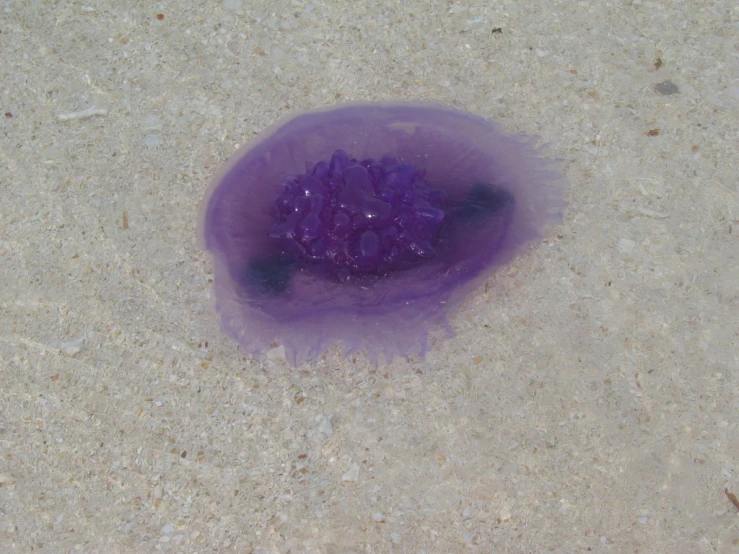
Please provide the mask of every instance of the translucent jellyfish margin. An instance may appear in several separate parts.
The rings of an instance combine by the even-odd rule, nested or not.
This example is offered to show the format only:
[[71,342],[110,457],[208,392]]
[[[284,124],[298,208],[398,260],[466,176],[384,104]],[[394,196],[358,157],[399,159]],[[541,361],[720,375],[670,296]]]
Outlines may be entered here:
[[[279,121],[236,152],[214,176],[202,203],[198,224],[199,244],[212,255],[214,271],[213,295],[223,330],[256,358],[279,343],[284,346],[288,362],[294,366],[315,359],[337,342],[347,355],[363,350],[372,363],[391,362],[395,356],[424,358],[429,348],[429,335],[435,328],[453,337],[449,319],[465,298],[498,268],[512,260],[523,247],[541,238],[547,226],[561,222],[565,202],[560,160],[543,158],[539,136],[505,133],[499,125],[474,114],[436,104],[405,102],[397,103],[351,103],[299,113]],[[240,278],[244,265],[270,247],[268,231],[274,220],[269,209],[280,193],[285,177],[302,173],[321,160],[328,160],[336,149],[343,149],[356,159],[375,158],[388,154],[425,172],[425,179],[432,187],[444,190],[451,199],[461,201],[473,183],[490,183],[506,188],[515,198],[515,209],[503,228],[498,221],[481,227],[456,245],[452,256],[360,286],[328,281],[303,271],[295,274],[285,295],[250,295]]]

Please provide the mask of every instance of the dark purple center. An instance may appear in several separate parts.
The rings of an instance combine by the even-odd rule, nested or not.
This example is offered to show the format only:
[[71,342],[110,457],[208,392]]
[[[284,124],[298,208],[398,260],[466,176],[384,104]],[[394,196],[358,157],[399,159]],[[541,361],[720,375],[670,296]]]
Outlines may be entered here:
[[329,161],[322,161],[304,174],[286,178],[274,208],[275,223],[270,230],[270,237],[282,241],[284,250],[302,265],[324,275],[343,281],[354,275],[382,275],[392,271],[412,267],[434,256],[436,240],[445,217],[442,207],[446,197],[444,192],[430,188],[419,171],[411,165],[399,163],[394,157],[386,156],[377,161],[370,159],[358,161],[342,150],[336,150]]

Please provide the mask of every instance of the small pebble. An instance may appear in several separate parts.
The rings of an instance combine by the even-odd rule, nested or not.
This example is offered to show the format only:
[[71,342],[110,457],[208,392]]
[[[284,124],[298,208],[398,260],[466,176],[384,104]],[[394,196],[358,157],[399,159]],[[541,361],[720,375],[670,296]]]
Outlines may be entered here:
[[659,93],[663,95],[670,95],[677,94],[679,91],[678,87],[670,81],[664,81],[655,85],[655,90]]
[[499,511],[499,519],[504,522],[510,520],[511,517],[510,508],[504,504]]
[[75,112],[73,112],[58,114],[57,119],[60,121],[69,121],[73,120],[84,119],[95,116],[102,115],[107,115],[108,109],[92,107],[87,109],[86,109]]
[[618,249],[622,252],[626,254],[630,254],[635,249],[636,243],[632,240],[625,238],[621,238],[618,243]]
[[162,527],[160,531],[162,534],[169,535],[173,533],[175,529],[174,528],[171,524],[167,524]]
[[13,484],[15,481],[10,475],[6,474],[0,474],[0,486],[4,486]]
[[65,342],[61,342],[59,345],[61,352],[67,355],[71,356],[76,354],[81,351],[85,344],[85,337],[80,337],[80,338]]
[[321,414],[316,417],[316,430],[321,433],[327,437],[330,437],[333,433],[333,426],[330,417]]
[[147,135],[143,140],[143,145],[149,148],[153,148],[159,146],[161,142],[161,139],[159,135]]
[[359,477],[359,466],[354,462],[350,467],[348,471],[346,471],[342,477],[342,481],[349,482],[357,482]]

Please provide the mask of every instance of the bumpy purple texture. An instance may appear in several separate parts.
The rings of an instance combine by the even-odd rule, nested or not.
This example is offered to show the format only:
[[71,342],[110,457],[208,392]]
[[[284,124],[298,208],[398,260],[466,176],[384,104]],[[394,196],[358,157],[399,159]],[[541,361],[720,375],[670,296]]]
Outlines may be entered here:
[[344,150],[336,150],[329,161],[320,161],[310,170],[301,175],[288,177],[283,184],[284,189],[273,209],[276,221],[269,233],[279,247],[302,267],[318,275],[346,282],[353,276],[370,274],[379,275],[410,268],[434,257],[436,240],[446,214],[443,209],[444,192],[430,188],[422,179],[422,174],[411,165],[399,163],[394,157],[385,156],[378,161],[370,158],[361,161],[351,158]]
[[284,344],[289,360],[295,364],[320,356],[334,341],[343,344],[346,353],[364,349],[371,360],[426,354],[429,331],[436,327],[451,333],[447,318],[467,294],[522,247],[539,237],[545,225],[560,220],[563,204],[559,174],[548,169],[552,161],[538,157],[535,137],[503,134],[495,124],[468,113],[434,105],[416,104],[363,104],[303,113],[276,127],[237,153],[216,177],[203,204],[199,233],[214,260],[216,304],[224,329],[254,356],[278,343]]

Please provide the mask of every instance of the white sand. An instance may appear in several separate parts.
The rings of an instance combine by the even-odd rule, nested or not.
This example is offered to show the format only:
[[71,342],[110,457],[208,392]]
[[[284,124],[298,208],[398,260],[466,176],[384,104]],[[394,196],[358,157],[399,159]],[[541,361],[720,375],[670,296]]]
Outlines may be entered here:
[[[0,546],[2,552],[71,552],[424,553],[739,552],[739,515],[724,491],[739,493],[739,204],[737,156],[739,123],[738,12],[730,0],[598,2],[371,2],[227,0],[220,2],[7,2],[0,15]],[[220,333],[209,303],[210,261],[196,246],[197,209],[210,177],[238,146],[282,115],[343,100],[416,99],[445,102],[499,121],[509,130],[542,135],[551,154],[566,159],[570,203],[564,225],[497,275],[469,301],[453,322],[458,337],[437,342],[427,360],[372,369],[363,358],[345,360],[335,351],[319,362],[291,370],[275,356],[253,361]]]

